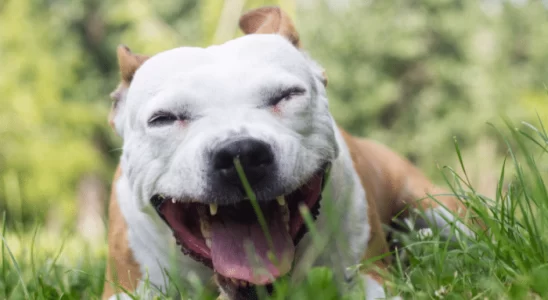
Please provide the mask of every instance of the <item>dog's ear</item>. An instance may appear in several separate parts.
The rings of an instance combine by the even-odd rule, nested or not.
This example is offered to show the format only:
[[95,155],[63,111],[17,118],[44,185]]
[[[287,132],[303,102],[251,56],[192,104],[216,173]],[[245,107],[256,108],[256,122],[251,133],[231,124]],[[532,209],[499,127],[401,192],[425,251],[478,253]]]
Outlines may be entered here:
[[[286,38],[297,48],[301,49],[301,44],[299,34],[295,28],[294,24],[290,17],[282,10],[278,7],[274,6],[268,6],[262,7],[250,11],[240,16],[239,25],[242,31],[246,34],[278,34]],[[320,80],[327,87],[327,76],[324,70],[322,68]]]
[[299,36],[291,19],[287,14],[278,7],[274,6],[266,6],[249,11],[240,17],[239,24],[242,31],[246,34],[278,34],[288,39],[292,44],[298,48],[301,47]]
[[109,123],[121,136],[121,126],[116,124],[120,118],[118,116],[121,108],[124,104],[127,92],[136,71],[150,56],[141,55],[132,53],[128,47],[124,45],[120,45],[117,49],[117,55],[121,81],[115,90],[110,95],[113,101],[111,111],[109,117]]

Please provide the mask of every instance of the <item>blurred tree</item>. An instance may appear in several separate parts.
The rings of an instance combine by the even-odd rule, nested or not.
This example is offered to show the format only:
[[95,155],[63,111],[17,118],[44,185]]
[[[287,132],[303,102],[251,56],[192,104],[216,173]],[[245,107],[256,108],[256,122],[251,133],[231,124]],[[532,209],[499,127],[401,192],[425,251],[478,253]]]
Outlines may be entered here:
[[106,169],[98,140],[105,140],[104,117],[106,110],[103,104],[83,101],[91,94],[97,94],[98,84],[96,69],[83,73],[82,67],[86,64],[85,54],[75,41],[75,37],[70,28],[42,11],[33,1],[6,1],[0,11],[0,56],[2,66],[0,76],[0,141],[0,210],[8,209],[8,221],[23,221],[41,219],[51,207],[67,212],[67,217],[73,214],[74,191],[79,175],[85,172],[105,174]]
[[[453,135],[459,139],[469,165],[496,173],[502,149],[493,137],[486,122],[496,120],[500,111],[516,119],[531,120],[536,109],[545,118],[548,111],[544,81],[548,74],[548,52],[544,51],[548,29],[546,9],[539,1],[516,1],[436,0],[411,1],[351,0],[246,0],[167,0],[163,1],[129,0],[112,1],[98,0],[19,0],[0,2],[0,170],[0,211],[7,210],[10,222],[44,220],[48,214],[60,224],[77,219],[76,200],[101,198],[109,186],[113,169],[118,160],[120,142],[107,126],[108,95],[118,82],[115,48],[125,42],[134,52],[151,54],[182,45],[201,46],[223,42],[241,34],[237,29],[237,20],[242,11],[263,5],[280,4],[295,20],[307,51],[326,68],[329,79],[328,92],[333,113],[340,124],[354,133],[375,138],[395,148],[416,162],[431,175],[440,173],[435,170],[438,163],[454,165]],[[493,182],[485,173],[480,173],[482,181]],[[87,192],[91,186],[104,191],[97,193]]]
[[[390,145],[417,163],[430,174],[436,174],[437,163],[453,165],[456,157],[453,144],[453,136],[457,137],[460,146],[464,148],[467,164],[472,168],[478,166],[482,169],[497,172],[498,160],[490,161],[496,154],[499,159],[503,148],[487,146],[493,138],[493,132],[485,123],[497,121],[500,113],[505,113],[514,118],[530,119],[534,111],[525,111],[520,103],[520,95],[544,92],[543,82],[548,74],[548,53],[542,50],[547,39],[539,38],[546,34],[548,24],[546,10],[540,2],[531,2],[519,7],[499,0],[496,11],[486,5],[494,1],[450,1],[446,0],[408,1],[365,1],[349,0],[334,8],[336,1],[318,2],[307,1],[307,5],[299,13],[299,25],[306,48],[327,70],[331,106],[336,119],[353,133],[371,137]],[[476,153],[480,148],[486,150],[480,158]],[[534,98],[523,101],[530,103]]]

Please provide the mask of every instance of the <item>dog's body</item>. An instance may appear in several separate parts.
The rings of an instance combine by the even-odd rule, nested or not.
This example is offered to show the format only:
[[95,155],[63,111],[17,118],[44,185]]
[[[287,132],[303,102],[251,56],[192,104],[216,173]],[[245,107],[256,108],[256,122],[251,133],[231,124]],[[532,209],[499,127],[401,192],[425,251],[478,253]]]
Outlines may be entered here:
[[[146,277],[158,289],[165,290],[167,279],[165,272],[176,278],[197,278],[208,284],[214,276],[223,297],[242,300],[249,284],[263,285],[299,266],[310,267],[305,257],[314,244],[310,234],[300,235],[304,221],[296,215],[303,209],[317,216],[314,225],[321,236],[331,236],[314,263],[332,267],[341,286],[357,277],[352,268],[364,259],[380,256],[389,252],[382,224],[389,224],[396,215],[407,217],[411,207],[431,211],[431,220],[442,227],[451,214],[432,200],[416,201],[426,197],[443,193],[407,161],[380,144],[350,136],[337,126],[328,111],[323,70],[300,50],[298,35],[288,17],[277,8],[261,8],[243,16],[239,25],[248,35],[219,46],[205,48],[177,48],[149,58],[132,54],[127,48],[118,48],[122,82],[113,96],[116,100],[111,123],[124,140],[123,155],[114,182],[109,214],[109,259],[104,299],[122,292],[117,286],[136,293]],[[248,208],[231,163],[227,165],[227,157],[239,159],[262,208],[268,210],[265,215],[275,249],[271,252],[281,263],[266,262],[265,238],[254,234],[259,225],[232,220],[232,207]],[[249,274],[250,266],[236,257],[243,255],[241,236],[251,240],[267,270],[266,275]],[[372,268],[364,273],[367,298],[384,297],[381,277]],[[463,207],[455,197],[444,196],[436,198],[453,212]],[[320,194],[327,176],[326,166],[331,166],[323,201]],[[381,268],[387,267],[389,258],[374,263]],[[282,218],[288,232],[277,233]],[[333,234],[333,219],[338,220],[337,232]],[[194,225],[200,227],[201,235],[192,230]],[[208,207],[211,215],[201,216]],[[183,254],[178,243],[191,255]],[[272,199],[276,199],[282,208],[277,208]],[[304,203],[293,204],[298,197]],[[287,216],[277,210],[287,209]]]

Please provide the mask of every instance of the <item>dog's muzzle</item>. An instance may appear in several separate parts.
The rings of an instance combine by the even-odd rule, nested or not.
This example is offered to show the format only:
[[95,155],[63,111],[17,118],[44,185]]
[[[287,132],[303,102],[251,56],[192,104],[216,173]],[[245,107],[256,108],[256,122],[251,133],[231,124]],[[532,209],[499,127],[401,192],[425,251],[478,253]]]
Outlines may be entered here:
[[[225,289],[241,293],[255,285],[266,285],[268,288],[275,279],[290,272],[293,263],[296,246],[307,231],[301,211],[308,210],[315,219],[319,212],[321,198],[329,163],[325,163],[301,186],[289,192],[278,193],[277,191],[285,191],[278,181],[274,154],[270,145],[256,139],[240,139],[220,144],[211,154],[210,188],[217,191],[208,194],[207,199],[195,199],[193,203],[186,199],[181,199],[161,194],[154,195],[151,200],[158,213],[172,230],[177,242],[184,253],[203,263],[215,271],[218,283]],[[237,168],[233,162],[239,160],[246,179],[253,192],[250,196],[246,194]]]

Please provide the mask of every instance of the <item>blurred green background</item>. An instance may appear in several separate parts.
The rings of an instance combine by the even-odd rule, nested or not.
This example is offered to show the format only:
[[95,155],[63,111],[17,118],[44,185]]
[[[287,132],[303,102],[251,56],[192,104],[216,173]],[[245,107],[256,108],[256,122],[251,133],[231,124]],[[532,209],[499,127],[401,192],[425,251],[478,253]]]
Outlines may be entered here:
[[430,176],[442,184],[440,166],[458,166],[453,143],[454,136],[461,146],[470,177],[480,191],[489,195],[495,192],[496,181],[505,149],[488,122],[498,123],[500,114],[508,115],[512,120],[536,122],[538,116],[545,121],[548,114],[548,101],[545,83],[548,76],[548,1],[456,0],[322,0],[282,0],[278,1],[244,0],[166,0],[162,1],[128,0],[111,1],[101,0],[0,0],[0,212],[6,211],[8,228],[30,229],[38,222],[51,232],[76,231],[90,238],[103,238],[110,181],[120,153],[121,142],[106,123],[110,106],[109,93],[117,86],[118,78],[115,50],[118,44],[124,43],[137,53],[152,54],[178,46],[204,46],[225,41],[240,35],[237,25],[239,15],[245,10],[267,4],[278,4],[294,18],[305,48],[327,71],[331,110],[339,124],[352,133],[373,138],[389,145],[421,167]]

